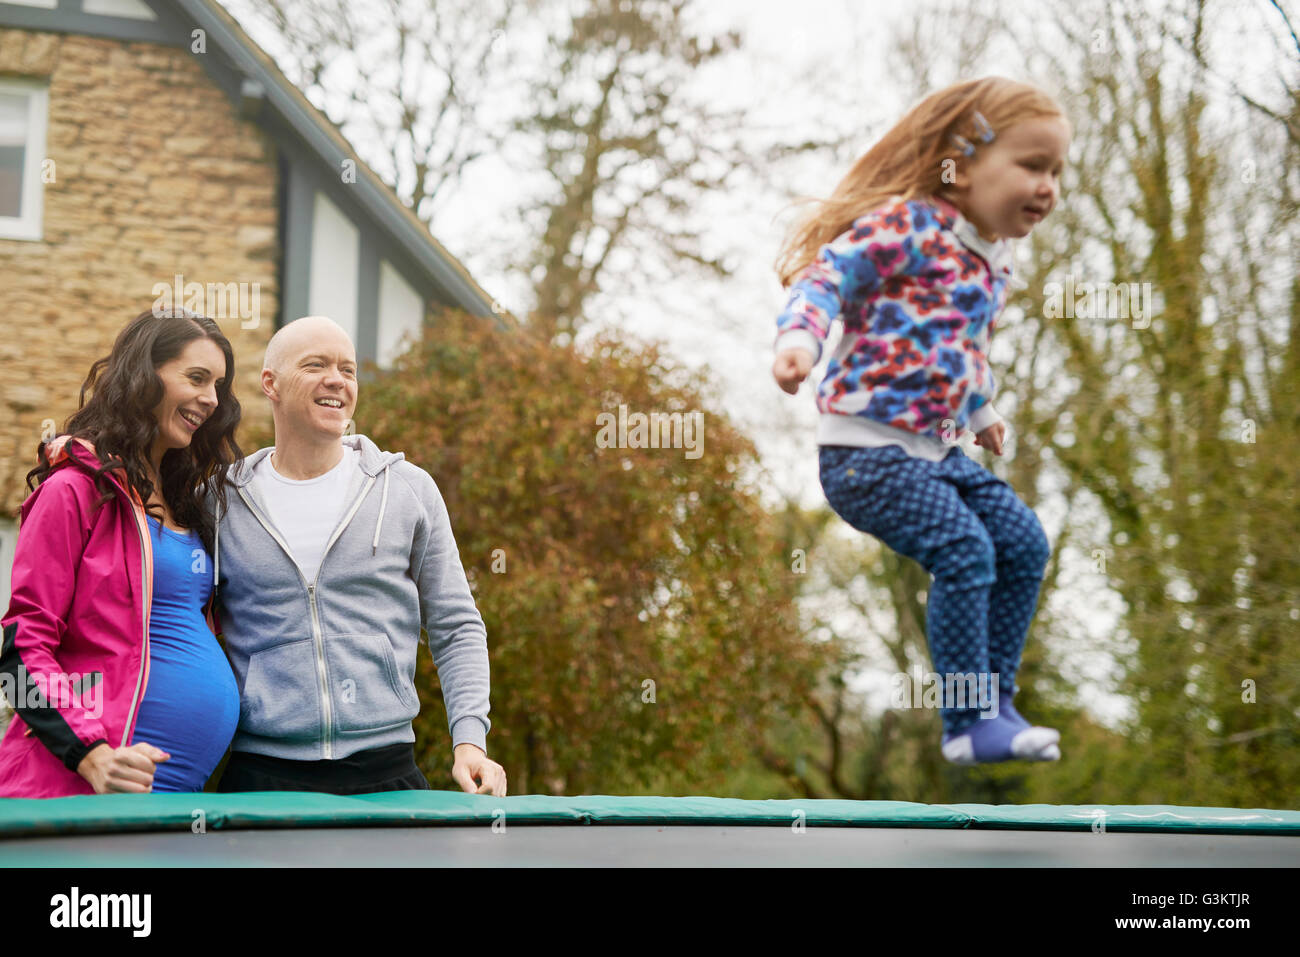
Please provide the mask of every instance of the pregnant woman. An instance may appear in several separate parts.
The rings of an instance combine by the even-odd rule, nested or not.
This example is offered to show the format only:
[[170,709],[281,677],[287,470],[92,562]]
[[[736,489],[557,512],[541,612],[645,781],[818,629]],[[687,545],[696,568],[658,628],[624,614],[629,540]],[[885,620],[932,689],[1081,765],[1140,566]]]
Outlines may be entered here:
[[40,446],[22,510],[0,656],[0,685],[16,712],[0,744],[0,796],[47,797],[110,792],[199,791],[220,761],[238,724],[239,698],[232,671],[216,639],[212,608],[212,522],[203,502],[209,492],[221,500],[225,470],[241,458],[234,437],[241,410],[232,392],[233,350],[215,322],[196,314],[148,311],[135,318],[118,336],[110,355],[93,364],[64,434]]

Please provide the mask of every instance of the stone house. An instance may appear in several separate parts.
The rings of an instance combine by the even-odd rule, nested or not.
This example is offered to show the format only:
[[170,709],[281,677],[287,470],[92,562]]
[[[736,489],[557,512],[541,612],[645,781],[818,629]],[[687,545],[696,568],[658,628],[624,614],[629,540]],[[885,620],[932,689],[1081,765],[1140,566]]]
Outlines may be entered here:
[[235,387],[249,422],[269,422],[258,384],[264,345],[277,327],[303,314],[326,313],[351,331],[362,361],[390,362],[404,335],[418,331],[428,311],[446,305],[490,318],[497,306],[215,0],[0,0],[0,278],[6,316],[0,347],[0,610],[7,607],[16,515],[40,439],[57,431],[76,408],[78,390],[93,361],[107,353],[119,329],[157,301],[197,308],[216,319],[234,346],[237,362]]

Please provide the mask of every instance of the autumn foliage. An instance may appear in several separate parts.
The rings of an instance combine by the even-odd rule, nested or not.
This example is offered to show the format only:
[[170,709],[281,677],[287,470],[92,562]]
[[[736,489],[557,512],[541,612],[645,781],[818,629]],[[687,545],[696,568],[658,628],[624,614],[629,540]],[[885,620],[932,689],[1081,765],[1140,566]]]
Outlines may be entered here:
[[[746,478],[757,460],[753,446],[716,410],[706,409],[702,380],[688,380],[652,346],[632,346],[601,338],[585,349],[556,345],[519,328],[501,328],[488,320],[450,313],[431,321],[422,340],[393,366],[363,386],[357,425],[383,448],[400,451],[433,475],[446,501],[466,573],[487,628],[492,668],[490,755],[507,768],[513,793],[618,793],[643,789],[671,777],[707,794],[773,724],[789,720],[814,682],[822,652],[799,631],[793,603],[797,582],[773,524]],[[688,458],[686,448],[599,448],[597,417],[622,405],[635,412],[704,413],[702,454]],[[434,787],[453,787],[446,717],[430,656],[425,655],[417,679],[424,706],[417,722],[417,754]]]

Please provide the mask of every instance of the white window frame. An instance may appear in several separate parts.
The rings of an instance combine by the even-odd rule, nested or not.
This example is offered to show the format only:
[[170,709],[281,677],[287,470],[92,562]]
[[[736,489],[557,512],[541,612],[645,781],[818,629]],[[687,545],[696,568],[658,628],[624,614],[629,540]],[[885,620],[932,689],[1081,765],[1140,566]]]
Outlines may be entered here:
[[140,20],[155,21],[157,17],[153,10],[140,0],[83,0],[83,13]]
[[359,330],[358,313],[360,247],[360,229],[322,190],[315,193],[312,226],[310,271],[308,301],[308,314],[326,316],[338,323],[355,344]]
[[426,306],[424,299],[415,288],[408,283],[400,271],[386,260],[381,260],[378,303],[376,363],[380,368],[389,369],[397,357],[421,335]]
[[29,97],[27,137],[24,150],[23,190],[20,202],[20,215],[16,217],[0,216],[0,238],[8,239],[38,241],[43,238],[43,199],[42,165],[46,157],[46,139],[48,120],[48,89],[45,84],[32,81],[9,79],[0,79],[0,93],[11,95],[25,95]]

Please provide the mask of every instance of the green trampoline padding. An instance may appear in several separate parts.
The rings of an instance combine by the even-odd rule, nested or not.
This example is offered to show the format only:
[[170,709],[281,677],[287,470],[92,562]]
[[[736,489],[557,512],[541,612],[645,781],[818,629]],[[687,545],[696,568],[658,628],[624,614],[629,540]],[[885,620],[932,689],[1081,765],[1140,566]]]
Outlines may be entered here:
[[812,800],[751,800],[705,797],[614,796],[602,795],[563,797],[528,795],[502,798],[445,791],[405,791],[356,796],[298,793],[92,795],[52,799],[0,799],[0,838],[121,832],[261,829],[378,826],[490,825],[497,820],[513,825],[682,825],[789,826],[798,821],[809,827],[863,827],[1043,830],[1210,833],[1300,835],[1300,811],[1167,806],[939,805],[885,801]]

